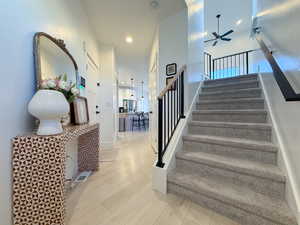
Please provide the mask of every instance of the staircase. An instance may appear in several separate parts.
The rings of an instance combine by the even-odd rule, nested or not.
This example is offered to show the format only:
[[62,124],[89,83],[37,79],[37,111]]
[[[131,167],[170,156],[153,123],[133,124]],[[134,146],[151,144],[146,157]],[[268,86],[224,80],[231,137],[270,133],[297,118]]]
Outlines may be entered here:
[[244,225],[297,225],[296,221],[285,201],[285,189],[286,181],[285,176],[277,166],[277,153],[278,149],[272,142],[272,127],[268,122],[268,114],[266,110],[258,76],[255,74],[223,79],[205,81],[197,105],[197,110],[193,112],[193,118],[189,125],[189,134],[183,137],[183,151],[176,154],[176,169],[168,175],[168,192],[184,196],[202,205],[226,216]]

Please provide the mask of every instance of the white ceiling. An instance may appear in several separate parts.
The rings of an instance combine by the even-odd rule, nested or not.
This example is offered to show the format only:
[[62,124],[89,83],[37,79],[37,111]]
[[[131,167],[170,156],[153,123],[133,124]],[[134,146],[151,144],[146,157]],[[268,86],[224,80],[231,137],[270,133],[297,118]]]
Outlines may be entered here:
[[[83,5],[86,10],[92,26],[96,32],[99,42],[105,44],[110,44],[115,46],[117,57],[120,58],[134,57],[132,58],[141,57],[146,58],[149,54],[151,47],[157,24],[161,20],[179,11],[185,7],[185,0],[157,0],[160,6],[157,10],[150,7],[151,0],[82,0]],[[133,39],[133,43],[129,44],[125,42],[125,38],[130,35]]]

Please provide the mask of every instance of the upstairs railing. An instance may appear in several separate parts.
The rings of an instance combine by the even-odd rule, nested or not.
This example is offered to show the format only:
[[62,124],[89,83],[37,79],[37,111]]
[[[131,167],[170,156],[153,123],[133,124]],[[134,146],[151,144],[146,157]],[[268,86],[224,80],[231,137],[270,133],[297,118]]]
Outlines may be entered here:
[[264,41],[263,41],[262,37],[259,33],[259,30],[255,29],[255,36],[257,41],[260,46],[263,53],[270,65],[273,71],[274,76],[277,83],[286,101],[300,101],[300,94],[296,93],[291,85],[285,75],[276,61],[272,53],[268,48]]
[[157,166],[163,168],[164,166],[163,157],[172,138],[180,120],[185,118],[184,111],[184,78],[186,71],[186,66],[183,66],[175,76],[172,80],[160,94],[158,97],[158,157]]
[[205,77],[206,79],[210,79],[211,78],[212,70],[212,55],[206,52],[204,52],[204,71]]
[[237,76],[250,74],[249,73],[250,69],[249,57],[250,53],[254,51],[253,50],[249,50],[249,51],[242,52],[217,58],[213,58],[210,54],[205,52],[204,55],[204,68],[206,77],[211,80]]

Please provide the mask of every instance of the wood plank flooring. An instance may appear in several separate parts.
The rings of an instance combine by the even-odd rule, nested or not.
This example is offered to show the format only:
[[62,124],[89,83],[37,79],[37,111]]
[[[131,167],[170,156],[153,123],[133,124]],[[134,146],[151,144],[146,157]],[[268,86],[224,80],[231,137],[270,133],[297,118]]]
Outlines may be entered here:
[[71,193],[68,199],[67,209],[67,224],[70,225],[239,225],[228,219],[209,210],[205,209],[190,201],[174,195],[164,195],[153,191],[151,186],[152,166],[156,156],[150,146],[148,135],[146,132],[135,132],[133,133],[127,133],[119,140],[115,149],[102,151],[101,158],[100,171],[94,174],[87,182],[76,187]]

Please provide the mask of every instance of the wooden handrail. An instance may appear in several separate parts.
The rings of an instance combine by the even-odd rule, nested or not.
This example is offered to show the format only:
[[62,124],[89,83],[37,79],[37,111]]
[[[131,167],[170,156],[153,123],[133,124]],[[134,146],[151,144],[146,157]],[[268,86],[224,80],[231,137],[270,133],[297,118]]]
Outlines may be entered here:
[[286,101],[300,101],[300,94],[296,93],[278,64],[273,56],[271,51],[270,51],[259,33],[256,33],[255,37],[259,44],[267,60],[272,68],[275,79]]
[[182,72],[185,72],[187,68],[187,65],[183,65],[185,66],[182,66],[180,70],[177,73],[169,84],[161,91],[159,97],[158,95],[158,99],[162,99],[165,94],[166,94],[168,90],[170,90],[176,81],[182,74]]

